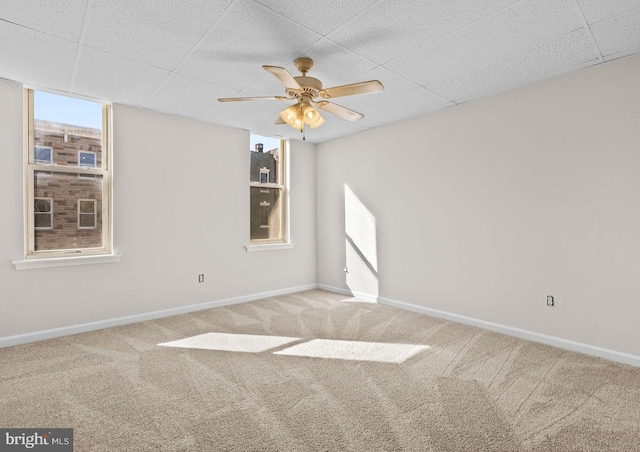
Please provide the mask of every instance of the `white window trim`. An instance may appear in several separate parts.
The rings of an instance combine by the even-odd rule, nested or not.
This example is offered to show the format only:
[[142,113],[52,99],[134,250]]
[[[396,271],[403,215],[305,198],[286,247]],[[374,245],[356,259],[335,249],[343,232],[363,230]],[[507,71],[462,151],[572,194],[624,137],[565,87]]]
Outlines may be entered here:
[[[284,199],[284,204],[285,212],[283,218],[284,223],[283,240],[278,242],[270,241],[266,241],[262,242],[257,240],[251,242],[243,247],[248,252],[256,252],[281,250],[294,248],[295,243],[291,242],[290,207],[290,161],[291,157],[289,141],[283,138],[285,149],[283,149],[284,159],[284,169],[285,179],[281,194]],[[262,186],[264,187],[271,186],[275,188],[281,187],[277,184],[268,184],[250,183],[251,186]]]
[[280,243],[276,243],[254,244],[244,245],[247,252],[269,251],[286,249],[290,249],[294,247],[296,243],[288,242],[284,242]]
[[[97,228],[97,200],[93,199],[77,199],[77,225],[78,229],[85,230],[91,230]],[[86,202],[90,200],[93,204],[93,215],[94,219],[93,222],[93,226],[88,227],[86,226],[81,226],[81,220],[80,222],[81,215],[91,215],[86,213],[81,213],[80,206],[81,202]]]
[[119,262],[122,256],[121,254],[101,254],[99,255],[88,255],[68,257],[36,258],[13,261],[12,262],[16,270],[26,270],[61,267],[76,266],[94,264],[114,263]]
[[[111,262],[116,262],[120,260],[121,255],[113,253],[113,219],[112,200],[113,196],[112,177],[113,167],[112,163],[113,151],[112,107],[111,103],[83,96],[70,96],[66,93],[24,85],[24,113],[28,118],[24,123],[24,153],[25,157],[24,174],[24,190],[25,220],[24,260],[12,261],[16,270],[80,265]],[[34,171],[45,171],[82,174],[97,174],[103,176],[102,223],[103,248],[86,248],[82,250],[62,250],[35,252],[34,247],[34,237],[35,231],[32,205],[34,196]],[[103,134],[103,149],[102,168],[96,168],[64,166],[47,165],[32,163],[33,159],[34,140],[30,131],[33,127],[33,90],[43,91],[55,94],[78,98],[101,103],[103,110],[102,126]]]

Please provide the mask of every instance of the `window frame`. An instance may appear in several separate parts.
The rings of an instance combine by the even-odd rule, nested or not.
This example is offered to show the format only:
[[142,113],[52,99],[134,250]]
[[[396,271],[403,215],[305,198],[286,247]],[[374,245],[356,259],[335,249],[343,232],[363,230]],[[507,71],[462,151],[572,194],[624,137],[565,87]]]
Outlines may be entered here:
[[[83,198],[85,199],[77,199],[77,225],[78,229],[83,230],[91,230],[97,228],[97,200],[95,199]],[[80,222],[81,215],[92,215],[90,214],[81,212],[80,204],[83,202],[87,202],[91,201],[93,205],[93,226],[81,226],[81,220]]]
[[[279,189],[280,219],[280,230],[277,238],[255,239],[251,239],[251,231],[249,231],[249,245],[246,246],[247,251],[254,251],[260,248],[267,249],[273,248],[273,246],[286,245],[290,244],[289,229],[289,164],[288,160],[289,144],[287,139],[280,137],[267,137],[274,138],[279,140],[279,154],[276,164],[277,183],[272,181],[270,170],[268,173],[269,183],[260,183],[263,168],[259,168],[258,182],[249,180],[249,188],[258,188],[262,190],[275,189]],[[259,229],[271,229],[271,223],[266,227],[261,225]],[[251,196],[249,196],[249,202],[251,205]],[[248,221],[251,223],[251,216]],[[255,134],[261,136],[265,135]]]
[[[24,199],[25,225],[24,229],[25,237],[25,260],[32,259],[36,260],[66,257],[80,257],[112,254],[113,244],[112,225],[112,107],[110,103],[80,96],[74,96],[64,93],[32,87],[24,86],[24,120]],[[98,247],[46,250],[35,250],[35,218],[34,209],[35,187],[35,173],[45,171],[50,173],[73,174],[80,176],[92,177],[101,176],[102,184],[102,209],[102,246]],[[34,91],[40,91],[68,97],[73,97],[98,103],[102,105],[102,131],[101,143],[102,163],[101,167],[93,167],[62,165],[55,164],[54,152],[52,148],[52,164],[46,164],[35,162],[35,146]],[[95,211],[97,217],[97,205]],[[53,222],[51,227],[55,229]]]
[[[33,200],[34,222],[33,227],[34,225],[34,230],[53,230],[53,226],[54,202],[53,198],[49,197],[34,197]],[[36,214],[43,214],[48,213],[50,218],[50,227],[40,227],[36,226],[35,218]],[[36,200],[49,200],[49,212],[36,212],[35,207]]]

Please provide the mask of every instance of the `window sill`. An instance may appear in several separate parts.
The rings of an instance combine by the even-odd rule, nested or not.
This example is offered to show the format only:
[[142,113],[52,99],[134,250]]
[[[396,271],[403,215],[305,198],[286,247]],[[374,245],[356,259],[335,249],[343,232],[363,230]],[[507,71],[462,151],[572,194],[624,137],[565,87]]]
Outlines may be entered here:
[[250,244],[245,246],[246,252],[266,251],[286,249],[294,248],[295,243],[286,242],[288,243],[276,243],[254,244]]
[[38,259],[26,259],[12,262],[16,270],[25,270],[47,268],[86,265],[118,262],[122,256],[121,254],[108,254],[106,255],[76,256],[72,257],[65,257]]

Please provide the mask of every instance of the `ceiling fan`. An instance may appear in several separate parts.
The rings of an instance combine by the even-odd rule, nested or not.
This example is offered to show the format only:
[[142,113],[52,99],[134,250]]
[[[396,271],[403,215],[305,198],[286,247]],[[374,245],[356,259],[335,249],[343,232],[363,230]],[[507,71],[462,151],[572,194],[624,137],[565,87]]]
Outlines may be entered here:
[[[219,98],[219,102],[227,102],[261,100],[298,100],[295,104],[283,110],[275,124],[287,124],[303,133],[304,140],[304,127],[316,128],[324,124],[325,120],[312,105],[342,118],[353,122],[362,119],[364,115],[334,103],[324,100],[353,95],[379,92],[385,89],[379,80],[374,80],[322,89],[322,81],[307,75],[313,65],[313,59],[303,57],[295,60],[295,65],[302,75],[294,78],[286,69],[277,66],[263,65],[264,69],[273,75],[284,85],[286,96],[243,97]],[[316,101],[316,97],[321,99]]]

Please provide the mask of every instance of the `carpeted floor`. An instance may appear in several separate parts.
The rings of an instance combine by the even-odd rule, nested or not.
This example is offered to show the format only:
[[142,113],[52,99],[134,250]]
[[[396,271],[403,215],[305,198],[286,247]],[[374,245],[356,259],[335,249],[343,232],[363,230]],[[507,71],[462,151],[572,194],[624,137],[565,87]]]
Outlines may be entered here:
[[640,369],[377,304],[366,303],[324,291],[316,290],[4,349],[0,349],[0,427],[73,427],[76,451],[505,451],[559,452],[564,451],[640,451]]

